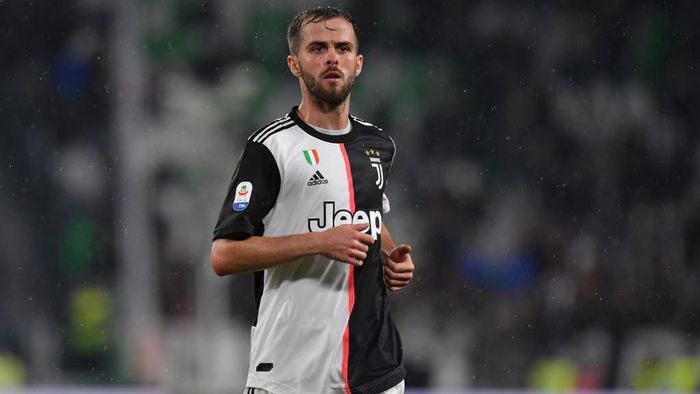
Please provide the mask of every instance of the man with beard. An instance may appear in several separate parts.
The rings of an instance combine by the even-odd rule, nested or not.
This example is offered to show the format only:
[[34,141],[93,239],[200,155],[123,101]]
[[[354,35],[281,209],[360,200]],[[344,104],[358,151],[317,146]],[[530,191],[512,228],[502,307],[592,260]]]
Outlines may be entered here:
[[290,71],[300,81],[301,103],[284,116],[259,129],[250,136],[234,174],[215,229],[211,257],[211,265],[218,276],[255,271],[255,296],[258,313],[251,330],[250,363],[246,393],[403,393],[405,376],[400,338],[389,312],[386,289],[397,291],[409,284],[414,268],[408,245],[396,245],[382,219],[389,210],[389,202],[384,192],[395,151],[393,140],[381,129],[349,114],[350,90],[363,65],[363,57],[358,52],[357,30],[349,14],[333,7],[322,7],[300,12],[288,25],[289,54],[287,61]]

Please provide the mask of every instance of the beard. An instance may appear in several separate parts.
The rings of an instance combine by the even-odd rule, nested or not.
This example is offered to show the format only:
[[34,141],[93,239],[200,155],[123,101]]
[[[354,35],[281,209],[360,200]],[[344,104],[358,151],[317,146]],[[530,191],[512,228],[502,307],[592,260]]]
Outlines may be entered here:
[[335,108],[342,104],[349,95],[355,80],[355,76],[351,74],[344,85],[335,89],[327,89],[322,86],[319,80],[303,69],[300,69],[302,78],[307,89],[316,100],[330,108]]

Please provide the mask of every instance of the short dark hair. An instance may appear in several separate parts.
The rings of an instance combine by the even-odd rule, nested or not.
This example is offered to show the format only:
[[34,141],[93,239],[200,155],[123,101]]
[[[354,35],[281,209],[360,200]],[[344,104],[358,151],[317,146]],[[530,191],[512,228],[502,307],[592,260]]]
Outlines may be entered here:
[[359,43],[358,37],[358,29],[350,14],[347,12],[338,8],[329,6],[321,6],[316,8],[305,10],[293,17],[288,26],[287,33],[287,39],[290,53],[295,55],[298,54],[301,37],[301,31],[306,24],[325,21],[333,18],[340,17],[345,19],[352,25],[355,35],[355,45],[357,51]]

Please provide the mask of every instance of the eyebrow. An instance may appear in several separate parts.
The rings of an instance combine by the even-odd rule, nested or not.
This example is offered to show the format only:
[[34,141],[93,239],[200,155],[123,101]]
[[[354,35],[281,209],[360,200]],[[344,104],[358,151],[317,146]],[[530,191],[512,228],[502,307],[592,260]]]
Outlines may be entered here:
[[[319,46],[328,46],[330,42],[326,41],[312,41],[306,45],[306,47]],[[334,43],[334,46],[341,46],[346,45],[352,47],[350,48],[354,48],[354,43],[350,41],[339,41]]]

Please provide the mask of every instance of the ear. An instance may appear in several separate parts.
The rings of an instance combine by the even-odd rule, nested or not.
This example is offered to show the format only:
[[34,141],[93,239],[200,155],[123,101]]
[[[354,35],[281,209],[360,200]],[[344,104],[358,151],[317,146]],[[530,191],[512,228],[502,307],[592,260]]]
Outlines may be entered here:
[[356,77],[360,75],[361,71],[362,71],[364,58],[363,55],[359,54],[358,54],[356,58]]
[[291,73],[296,77],[299,77],[301,73],[300,70],[298,62],[298,58],[294,55],[288,55],[287,58],[287,64]]

